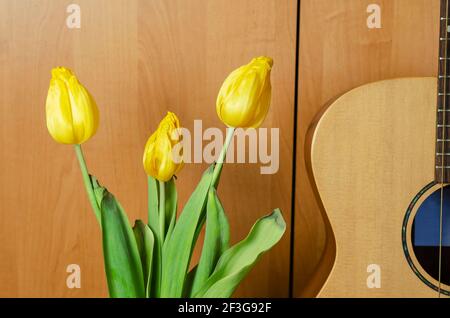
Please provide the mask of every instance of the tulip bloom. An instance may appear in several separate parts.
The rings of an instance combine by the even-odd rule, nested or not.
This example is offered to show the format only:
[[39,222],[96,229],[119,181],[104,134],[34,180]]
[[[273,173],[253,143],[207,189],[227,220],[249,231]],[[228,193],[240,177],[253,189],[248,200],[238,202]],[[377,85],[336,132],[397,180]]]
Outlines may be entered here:
[[99,114],[97,106],[94,100],[88,91],[78,80],[72,71],[63,67],[53,68],[46,103],[46,117],[48,130],[53,139],[62,144],[82,144],[95,134],[99,123]]
[[229,127],[252,128],[256,128],[260,126],[266,117],[269,109],[271,97],[271,88],[270,75],[273,64],[273,60],[268,57],[259,57],[253,59],[250,63],[239,68],[232,72],[224,82],[219,92],[216,104],[216,111],[221,121]]
[[181,142],[181,135],[178,130],[180,127],[179,121],[177,117],[174,113],[169,112],[160,123],[158,129],[151,135],[146,144],[143,157],[143,163],[146,173],[150,176],[160,181],[165,182],[169,181],[177,172],[181,170],[183,163],[175,163],[172,156],[172,151],[175,145]]

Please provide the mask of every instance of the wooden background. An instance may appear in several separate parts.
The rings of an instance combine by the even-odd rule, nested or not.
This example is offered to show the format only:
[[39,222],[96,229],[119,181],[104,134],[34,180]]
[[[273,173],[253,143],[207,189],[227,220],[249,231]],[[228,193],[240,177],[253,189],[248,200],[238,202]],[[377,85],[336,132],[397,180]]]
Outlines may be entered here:
[[[194,119],[203,119],[203,128],[223,126],[215,113],[215,98],[222,82],[230,71],[261,54],[274,57],[272,109],[264,127],[280,127],[280,171],[274,175],[259,175],[259,165],[229,165],[225,167],[219,191],[230,220],[233,242],[244,238],[256,219],[279,207],[283,210],[289,228],[283,239],[273,251],[264,257],[238,290],[236,296],[266,296],[283,297],[288,295],[290,221],[295,67],[296,19],[296,1],[292,0],[133,0],[90,0],[76,1],[81,7],[81,29],[67,29],[65,22],[69,1],[0,0],[0,164],[2,171],[0,182],[0,297],[107,297],[107,292],[104,274],[100,232],[84,191],[81,175],[72,147],[56,144],[48,134],[45,123],[45,101],[52,67],[62,65],[71,67],[97,100],[101,114],[101,123],[97,135],[84,146],[89,170],[118,197],[132,221],[137,218],[146,219],[146,177],[142,167],[142,152],[147,139],[167,110],[176,111],[184,127],[192,129]],[[190,164],[178,175],[179,199],[184,203],[207,166]],[[67,289],[66,284],[66,266],[73,263],[81,266],[81,289]]]
[[[323,222],[306,173],[304,157],[305,136],[312,120],[325,104],[349,90],[369,82],[396,77],[437,76],[439,13],[439,0],[301,0],[301,11],[299,66],[299,83],[297,151],[297,167],[296,176],[297,184],[295,196],[295,226],[294,295],[300,297],[314,296],[317,290],[309,288],[310,280],[322,254],[325,240]],[[366,11],[368,4],[380,4],[382,12],[382,29],[368,29],[366,20],[369,15]]]
[[[438,0],[301,0],[300,34],[296,34],[297,0],[89,0],[76,1],[82,8],[81,30],[70,30],[65,26],[67,0],[0,0],[0,165],[2,169],[0,183],[0,297],[107,297],[99,230],[87,200],[73,149],[53,142],[45,127],[45,100],[52,66],[64,65],[73,68],[95,97],[101,112],[101,124],[97,135],[85,145],[86,158],[91,171],[121,200],[131,220],[146,217],[145,175],[140,164],[144,143],[167,110],[175,111],[186,128],[193,128],[193,119],[203,119],[203,127],[223,127],[215,113],[215,98],[222,81],[230,71],[258,55],[266,54],[274,58],[272,109],[264,127],[280,127],[280,171],[274,176],[259,175],[259,165],[227,165],[224,172],[220,193],[231,222],[233,243],[244,237],[256,219],[277,207],[282,208],[289,228],[291,224],[292,155],[295,143],[297,148],[295,209],[294,296],[314,296],[308,285],[323,250],[324,238],[323,223],[306,174],[303,149],[306,132],[312,119],[325,103],[354,87],[381,79],[405,76],[435,76],[437,71]],[[235,296],[263,296],[284,297],[289,294],[289,229],[279,245],[263,259],[237,291]],[[185,202],[206,165],[191,164],[180,173],[178,184],[181,203]],[[369,30],[366,25],[367,5],[378,3],[382,9],[382,29]],[[73,263],[81,265],[82,289],[67,289],[66,284],[66,266]],[[300,35],[297,137],[293,138],[295,87],[296,40]]]

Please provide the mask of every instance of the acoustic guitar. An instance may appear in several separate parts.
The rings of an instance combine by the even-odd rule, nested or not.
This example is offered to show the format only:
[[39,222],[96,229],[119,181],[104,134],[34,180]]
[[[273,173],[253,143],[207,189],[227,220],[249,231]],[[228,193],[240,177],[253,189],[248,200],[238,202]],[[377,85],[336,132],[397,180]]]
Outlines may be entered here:
[[311,282],[310,288],[316,288],[318,297],[445,297],[450,295],[450,79],[450,0],[441,0],[441,8],[439,48],[439,78],[407,78],[388,80],[369,84],[355,89],[345,94],[326,107],[309,130],[306,157],[310,177],[314,184],[326,227],[326,248],[319,267]]

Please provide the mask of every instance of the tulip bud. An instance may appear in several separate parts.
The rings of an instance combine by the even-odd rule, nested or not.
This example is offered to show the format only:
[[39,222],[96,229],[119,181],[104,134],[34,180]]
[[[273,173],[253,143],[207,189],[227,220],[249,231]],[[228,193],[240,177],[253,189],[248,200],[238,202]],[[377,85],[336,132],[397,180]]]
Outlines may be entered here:
[[216,111],[221,121],[229,127],[252,128],[256,128],[260,126],[267,115],[269,109],[271,97],[271,88],[270,75],[273,64],[273,60],[268,57],[259,57],[253,59],[250,63],[239,68],[232,72],[223,83],[218,96],[216,104]]
[[144,168],[147,174],[160,181],[166,182],[170,180],[177,172],[181,170],[183,163],[174,163],[172,151],[175,145],[181,142],[182,137],[179,131],[180,126],[178,118],[174,113],[169,112],[160,123],[158,129],[151,135],[146,144],[143,157],[143,162]]
[[82,85],[71,70],[63,67],[53,68],[46,103],[46,113],[47,127],[50,134],[57,142],[65,144],[82,144],[95,134],[99,123],[99,116],[98,109],[94,100],[88,91]]

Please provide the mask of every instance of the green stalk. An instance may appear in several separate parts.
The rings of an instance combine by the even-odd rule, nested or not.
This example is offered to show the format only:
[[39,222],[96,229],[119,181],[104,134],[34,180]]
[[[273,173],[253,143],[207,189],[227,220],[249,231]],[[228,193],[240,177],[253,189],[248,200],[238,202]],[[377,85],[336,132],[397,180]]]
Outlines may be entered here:
[[76,155],[78,159],[82,175],[84,183],[88,196],[91,205],[98,222],[100,222],[99,223],[101,227],[101,213],[100,208],[97,203],[95,195],[90,176],[88,172],[86,164],[81,147],[82,146],[77,144],[76,146],[75,144],[75,149]]
[[147,190],[148,208],[148,224],[152,223],[151,222],[152,210],[152,192],[151,185],[153,181],[151,177],[149,176],[147,176]]
[[163,181],[159,181],[159,222],[160,228],[161,244],[165,243],[164,242],[165,236],[165,184]]
[[225,142],[223,147],[220,153],[213,172],[212,180],[212,184],[213,184],[216,189],[217,187],[218,179],[220,175],[224,161],[225,161],[227,151],[234,134],[235,128],[231,127],[227,127],[227,133]]

